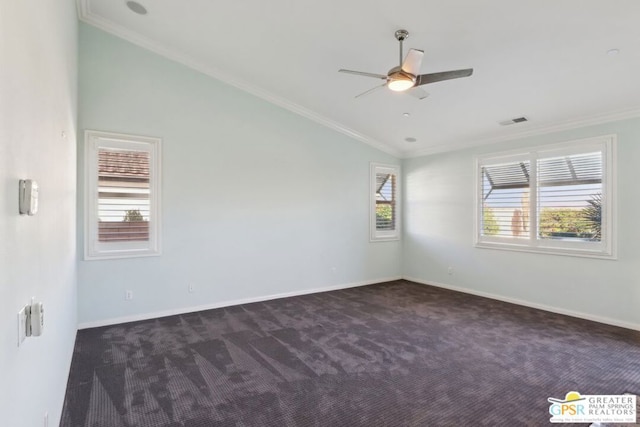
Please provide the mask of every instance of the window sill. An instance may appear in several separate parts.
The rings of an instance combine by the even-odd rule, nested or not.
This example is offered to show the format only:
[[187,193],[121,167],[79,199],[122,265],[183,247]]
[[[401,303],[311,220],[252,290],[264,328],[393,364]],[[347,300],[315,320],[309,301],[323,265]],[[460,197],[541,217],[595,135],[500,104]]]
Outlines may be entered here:
[[401,240],[399,236],[394,236],[396,237],[372,237],[370,238],[370,242],[382,242],[397,241]]
[[109,252],[107,251],[103,252],[85,253],[84,258],[85,261],[96,261],[103,260],[120,259],[124,259],[144,257],[148,257],[161,256],[161,252],[157,250],[152,250],[126,251],[120,250]]
[[617,260],[617,255],[614,253],[607,253],[602,251],[598,251],[585,249],[568,249],[544,247],[537,247],[504,243],[477,242],[474,246],[480,249],[493,249],[505,251],[533,253],[551,255],[555,255],[576,257],[597,259],[610,260]]

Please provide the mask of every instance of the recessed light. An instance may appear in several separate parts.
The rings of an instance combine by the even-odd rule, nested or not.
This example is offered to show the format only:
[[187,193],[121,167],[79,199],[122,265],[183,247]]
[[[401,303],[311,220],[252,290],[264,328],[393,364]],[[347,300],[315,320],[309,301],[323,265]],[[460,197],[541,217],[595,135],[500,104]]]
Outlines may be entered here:
[[147,14],[147,10],[144,6],[139,3],[135,1],[127,1],[126,4],[128,8],[136,14],[145,15]]
[[408,142],[412,143],[417,141],[417,139],[413,137],[407,137],[406,136],[405,141]]
[[406,118],[410,117],[410,113],[406,112],[402,114],[404,115],[403,116]]
[[610,56],[615,56],[619,54],[620,52],[620,50],[616,48],[615,48],[607,51],[607,55]]

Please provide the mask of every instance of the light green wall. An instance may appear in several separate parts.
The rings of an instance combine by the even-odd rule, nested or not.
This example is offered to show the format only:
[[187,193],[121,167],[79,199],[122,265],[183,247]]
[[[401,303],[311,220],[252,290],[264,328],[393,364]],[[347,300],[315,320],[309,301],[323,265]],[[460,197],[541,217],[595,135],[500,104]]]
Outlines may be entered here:
[[[495,296],[553,308],[623,325],[640,328],[640,275],[637,270],[640,259],[640,230],[637,226],[637,213],[640,209],[640,200],[638,186],[638,161],[640,157],[640,119],[633,119],[464,150],[405,160],[403,164],[405,184],[405,229],[403,247],[403,273],[407,277]],[[474,155],[484,154],[603,135],[617,134],[618,261],[475,248],[473,244],[475,173]],[[454,275],[448,275],[448,266],[454,266]]]
[[[639,153],[640,120],[629,120],[402,161],[405,198],[403,242],[368,242],[368,162],[400,163],[395,158],[211,78],[86,25],[80,25],[80,128],[163,137],[163,256],[152,258],[79,262],[79,318],[82,326],[268,296],[392,278],[398,275],[632,326],[640,324],[640,291],[633,264],[639,259],[638,232],[631,224],[638,207],[634,162]],[[474,155],[601,135],[618,134],[618,257],[616,261],[473,248]],[[79,177],[82,172],[83,140],[79,138]],[[134,301],[124,302],[125,288],[134,291]],[[83,217],[81,179],[79,218]],[[196,293],[187,293],[188,283],[195,284]],[[82,246],[82,224],[79,220],[79,242]],[[446,274],[449,265],[454,266],[454,275]]]
[[[89,129],[162,137],[163,141],[162,190],[163,250],[162,257],[79,262],[79,320],[82,325],[277,294],[303,292],[312,289],[386,279],[400,275],[400,242],[368,242],[369,162],[400,163],[393,157],[232,87],[89,26],[80,25],[79,133]],[[79,180],[82,184],[83,139],[79,138]],[[126,288],[134,292],[134,301],[123,301]],[[82,185],[80,185],[79,219],[83,219]],[[82,248],[83,225],[79,223],[79,244]],[[188,283],[194,283],[196,293],[187,293]]]

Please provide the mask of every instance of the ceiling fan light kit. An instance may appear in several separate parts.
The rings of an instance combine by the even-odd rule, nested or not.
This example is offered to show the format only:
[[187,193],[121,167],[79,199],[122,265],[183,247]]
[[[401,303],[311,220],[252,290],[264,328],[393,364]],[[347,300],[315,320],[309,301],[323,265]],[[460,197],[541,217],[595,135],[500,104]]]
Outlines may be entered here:
[[390,90],[397,92],[402,92],[407,90],[414,86],[414,82],[413,82],[409,80],[391,80],[387,85]]
[[370,93],[380,88],[385,86],[389,89],[396,92],[402,92],[411,90],[410,92],[416,92],[415,96],[420,99],[426,98],[429,95],[421,89],[413,89],[422,85],[441,81],[471,76],[474,69],[465,69],[426,74],[418,74],[420,69],[424,54],[423,50],[411,49],[403,60],[403,42],[409,35],[408,31],[401,29],[395,32],[395,37],[399,43],[399,57],[400,65],[390,69],[386,75],[343,69],[339,69],[340,72],[385,80],[385,84],[373,88],[356,96],[357,98]]
[[403,71],[401,67],[395,67],[390,70],[387,79],[387,86],[390,90],[399,92],[407,90],[415,86],[416,78],[415,76],[404,71]]

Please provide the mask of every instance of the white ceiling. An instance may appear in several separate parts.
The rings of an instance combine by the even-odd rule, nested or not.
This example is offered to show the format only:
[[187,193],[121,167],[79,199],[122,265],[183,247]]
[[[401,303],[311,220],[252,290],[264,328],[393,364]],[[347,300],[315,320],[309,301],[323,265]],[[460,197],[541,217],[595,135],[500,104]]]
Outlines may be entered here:
[[[137,0],[148,9],[148,15],[138,15],[128,10],[125,0],[78,0],[80,17],[84,21],[185,64],[400,157],[410,157],[582,125],[640,115],[640,0],[405,0],[397,2],[374,0],[247,0],[225,1],[199,0]],[[340,67],[383,74],[398,63],[398,44],[393,33],[402,27],[411,33],[404,47],[425,50],[421,73],[474,67],[474,76],[422,86],[431,96],[423,100],[384,89],[355,100],[354,96],[378,84],[378,80],[338,73]],[[530,122],[503,127],[497,122],[526,115]],[[606,53],[613,48],[620,50],[617,56]],[[405,142],[406,137],[417,138],[416,143]]]

